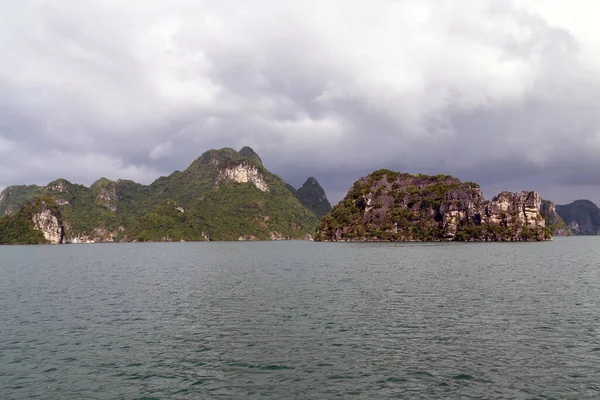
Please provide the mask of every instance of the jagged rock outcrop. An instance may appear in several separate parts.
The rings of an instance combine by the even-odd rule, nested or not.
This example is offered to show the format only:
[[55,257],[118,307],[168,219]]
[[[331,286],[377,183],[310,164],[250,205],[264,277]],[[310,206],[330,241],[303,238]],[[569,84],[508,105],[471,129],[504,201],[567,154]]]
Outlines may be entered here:
[[59,193],[68,193],[69,191],[68,189],[71,184],[71,183],[63,179],[59,179],[47,185],[46,188],[47,191],[53,191]]
[[243,236],[239,236],[238,241],[252,241],[257,240],[256,236],[252,235],[241,235]]
[[117,211],[117,206],[118,200],[117,189],[118,183],[109,180],[105,178],[101,178],[101,179],[97,181],[89,188],[96,193],[96,199],[102,207],[115,212]]
[[570,230],[577,235],[596,235],[600,234],[600,210],[595,203],[589,200],[578,200],[566,205],[556,205],[556,213],[562,218]]
[[64,228],[62,224],[62,219],[59,211],[58,211],[56,206],[52,207],[48,205],[48,200],[40,200],[36,211],[32,214],[31,218],[34,225],[34,229],[41,231],[47,242],[53,244],[59,244],[63,243],[64,237]]
[[0,219],[0,244],[56,244],[63,243],[64,237],[64,227],[62,217],[59,208],[51,197],[37,196],[24,206],[16,213]]
[[225,168],[220,171],[219,174],[218,180],[229,180],[238,183],[251,183],[264,193],[270,190],[264,177],[256,166],[250,165],[247,163],[241,163],[241,164]]
[[320,218],[324,217],[331,209],[331,205],[327,198],[325,191],[314,177],[309,177],[301,187],[293,192],[305,207],[314,212],[317,217]]
[[435,176],[402,174],[387,170],[379,170],[357,181],[344,199],[322,220],[315,237],[319,241],[411,241],[415,240],[428,241],[458,240],[465,241],[523,241],[551,239],[551,232],[545,227],[545,220],[540,211],[541,197],[534,191],[525,191],[518,193],[502,192],[489,201],[485,200],[479,186],[470,182],[465,183],[451,176],[441,175]]
[[551,201],[546,200],[542,200],[541,211],[545,218],[546,225],[552,232],[553,236],[572,236],[573,232],[571,230],[557,212],[556,209],[556,205]]
[[528,227],[534,229],[538,227],[545,227],[545,220],[541,214],[541,198],[537,192],[531,191],[524,191],[520,193],[513,193],[504,191],[493,198],[490,202],[485,205],[485,214],[483,220],[492,225],[511,224],[517,226]]
[[288,237],[290,236],[284,235],[280,232],[274,231],[270,232],[269,233],[269,237],[271,240],[278,241],[285,240],[289,240],[292,238]]

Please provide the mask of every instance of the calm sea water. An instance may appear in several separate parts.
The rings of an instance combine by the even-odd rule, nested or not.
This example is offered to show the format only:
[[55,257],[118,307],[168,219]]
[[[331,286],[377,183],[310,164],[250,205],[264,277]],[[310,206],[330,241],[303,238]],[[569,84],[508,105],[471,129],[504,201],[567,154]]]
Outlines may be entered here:
[[0,247],[0,399],[237,399],[398,398],[415,399],[462,398],[571,399],[600,398],[600,238],[560,238],[548,243],[494,244],[328,244],[304,242],[119,244],[17,247]]

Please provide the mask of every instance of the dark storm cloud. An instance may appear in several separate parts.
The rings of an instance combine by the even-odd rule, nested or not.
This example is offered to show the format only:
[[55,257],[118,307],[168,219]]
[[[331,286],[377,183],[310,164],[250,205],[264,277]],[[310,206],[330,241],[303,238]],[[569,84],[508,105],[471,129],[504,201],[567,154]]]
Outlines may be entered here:
[[310,175],[317,177],[335,202],[340,199],[357,178],[379,168],[436,174],[447,173],[481,183],[488,198],[500,190],[538,189],[543,196],[563,203],[584,196],[600,199],[597,152],[600,148],[600,83],[597,76],[600,48],[593,39],[600,32],[592,23],[598,7],[588,2],[540,1],[377,1],[377,8],[358,1],[302,2],[259,0],[251,4],[243,1],[206,2],[153,0],[122,2],[66,1],[20,1],[0,5],[0,45],[3,49],[3,61],[0,65],[0,187],[21,183],[45,183],[60,176],[86,185],[103,176],[149,182],[176,169],[181,170],[208,148],[251,146],[260,154],[267,167],[297,187]]

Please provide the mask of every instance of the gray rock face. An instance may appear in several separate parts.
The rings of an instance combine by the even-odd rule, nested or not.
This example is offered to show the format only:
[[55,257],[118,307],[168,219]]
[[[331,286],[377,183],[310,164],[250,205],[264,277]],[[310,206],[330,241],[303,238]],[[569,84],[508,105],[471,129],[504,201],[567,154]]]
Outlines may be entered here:
[[577,235],[596,235],[600,234],[600,209],[592,202],[588,200],[577,200],[572,203],[565,205],[557,205],[556,210],[557,212],[571,230]]
[[228,180],[239,183],[247,183],[249,182],[253,184],[260,190],[264,192],[268,192],[269,188],[266,180],[257,167],[246,163],[241,163],[241,164],[231,167],[226,168],[220,171],[219,174],[218,180]]
[[96,198],[101,202],[102,206],[114,212],[117,210],[117,200],[118,202],[116,184],[112,183],[108,185],[101,188]]
[[8,216],[15,214],[17,211],[14,206],[10,205],[8,205],[5,210],[5,215]]
[[[503,192],[494,197],[490,201],[486,201],[483,197],[480,189],[473,191],[469,191],[451,195],[450,204],[443,203],[444,207],[441,207],[440,212],[449,236],[453,237],[457,234],[459,225],[467,225],[510,228],[510,236],[507,240],[517,241],[524,240],[523,235],[526,230],[537,232],[545,227],[545,220],[541,213],[541,198],[536,191],[523,191],[519,193]],[[485,240],[494,240],[485,234],[482,237],[472,239]]]
[[402,174],[386,170],[380,170],[356,182],[346,197],[324,218],[317,232],[316,240],[399,241],[423,240],[427,241],[450,240],[505,241],[549,240],[552,236],[546,228],[545,217],[540,213],[542,199],[536,191],[523,191],[518,193],[504,192],[487,201],[478,185],[471,183],[464,183],[453,177],[442,175],[434,176]]
[[541,198],[537,192],[533,191],[524,191],[519,193],[503,192],[494,197],[489,203],[485,204],[484,215],[483,221],[493,225],[510,224],[517,225],[530,228],[545,227],[545,221],[541,214]]
[[573,232],[567,225],[557,212],[556,210],[556,206],[553,202],[546,200],[542,200],[541,213],[545,216],[546,222],[546,226],[550,228],[554,236],[572,236]]
[[68,188],[69,182],[61,179],[47,185],[46,190],[51,191],[53,191],[59,193],[68,193]]
[[64,237],[64,229],[61,220],[60,215],[58,215],[42,201],[40,208],[37,212],[33,213],[32,218],[34,228],[41,231],[45,239],[50,243],[55,244],[59,244],[63,243]]

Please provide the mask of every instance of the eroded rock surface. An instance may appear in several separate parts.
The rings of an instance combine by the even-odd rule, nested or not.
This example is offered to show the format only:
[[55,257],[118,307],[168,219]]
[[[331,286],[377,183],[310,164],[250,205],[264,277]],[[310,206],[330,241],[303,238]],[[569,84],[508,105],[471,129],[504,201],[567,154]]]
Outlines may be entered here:
[[502,192],[489,201],[485,200],[479,185],[469,182],[462,182],[456,178],[444,175],[435,176],[402,174],[387,170],[380,170],[357,181],[347,195],[322,221],[317,231],[315,240],[350,241],[411,241],[415,240],[430,241],[456,240],[477,241],[526,241],[551,239],[551,233],[546,227],[545,219],[541,212],[541,198],[536,191],[525,191],[518,193]]
[[64,228],[62,224],[60,214],[46,204],[46,202],[42,200],[38,210],[32,214],[32,219],[35,229],[41,231],[45,239],[50,243],[55,244],[59,244],[63,243],[64,237]]
[[219,172],[219,180],[228,180],[240,183],[247,183],[249,182],[253,184],[260,190],[264,192],[268,192],[269,188],[265,179],[257,167],[246,163],[242,163],[232,167],[227,167]]

